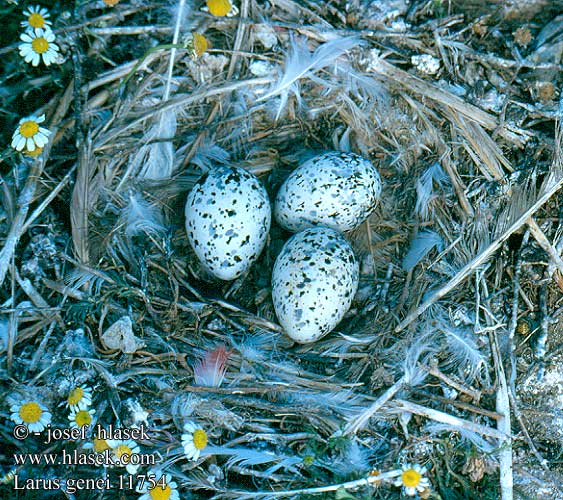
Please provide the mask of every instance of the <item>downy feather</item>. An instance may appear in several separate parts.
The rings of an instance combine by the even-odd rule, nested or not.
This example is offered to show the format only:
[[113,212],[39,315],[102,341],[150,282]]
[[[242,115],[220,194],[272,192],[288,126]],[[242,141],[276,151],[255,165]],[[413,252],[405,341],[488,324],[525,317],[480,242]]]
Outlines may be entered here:
[[165,227],[162,214],[158,206],[153,205],[146,201],[140,193],[131,194],[130,193],[127,205],[121,211],[118,224],[123,227],[123,233],[128,238],[132,238],[141,234],[154,235],[165,233]]
[[454,326],[448,317],[446,312],[439,310],[433,314],[428,322],[435,330],[443,334],[450,356],[444,366],[449,369],[457,369],[459,374],[470,383],[474,381],[480,374],[486,372],[485,368],[487,363],[486,358],[477,346],[475,336],[470,327],[458,326]]
[[353,474],[358,475],[362,475],[368,473],[373,467],[372,461],[370,460],[378,444],[373,447],[368,447],[360,445],[357,441],[351,440],[330,463],[330,469],[341,477],[347,477]]
[[430,203],[437,197],[434,193],[434,182],[440,187],[450,181],[447,175],[443,170],[439,163],[436,163],[431,166],[421,175],[416,184],[417,200],[415,210],[423,220],[427,220],[431,214]]
[[280,101],[277,113],[276,120],[281,115],[282,111],[285,107],[290,93],[294,94],[298,101],[300,101],[299,84],[299,80],[312,74],[317,71],[330,65],[336,61],[336,59],[349,50],[363,43],[358,37],[338,38],[322,44],[312,54],[308,49],[305,39],[296,38],[290,37],[290,48],[286,58],[284,70],[281,77],[265,95],[258,99],[260,101],[266,100],[276,96],[280,96]]
[[225,467],[230,468],[234,466],[247,467],[275,463],[266,470],[270,474],[281,468],[283,468],[290,472],[298,473],[295,465],[302,462],[301,458],[282,455],[278,455],[270,451],[261,451],[256,449],[239,447],[237,448],[229,448],[221,446],[216,447],[210,446],[205,449],[205,455],[230,455]]
[[425,426],[425,431],[432,435],[436,435],[436,436],[445,432],[456,432],[460,434],[463,439],[474,444],[476,448],[486,453],[490,453],[494,450],[494,446],[489,443],[477,433],[452,424],[434,423],[430,423]]
[[411,271],[417,265],[435,248],[442,252],[444,246],[443,241],[440,235],[434,231],[427,230],[425,231],[421,231],[412,241],[409,251],[405,257],[404,257],[402,266],[405,271]]
[[408,348],[404,356],[402,364],[404,384],[413,387],[418,385],[423,382],[427,375],[426,371],[422,369],[419,365],[429,365],[431,358],[433,358],[438,350],[438,347],[435,341],[435,336],[432,329],[427,328],[422,334],[415,339]]
[[[229,152],[219,146],[209,138],[205,138],[197,149],[190,162],[200,168],[202,172],[207,172],[216,164],[224,164],[228,163],[230,156]],[[188,141],[190,147],[192,141]],[[182,154],[179,149],[179,154]]]

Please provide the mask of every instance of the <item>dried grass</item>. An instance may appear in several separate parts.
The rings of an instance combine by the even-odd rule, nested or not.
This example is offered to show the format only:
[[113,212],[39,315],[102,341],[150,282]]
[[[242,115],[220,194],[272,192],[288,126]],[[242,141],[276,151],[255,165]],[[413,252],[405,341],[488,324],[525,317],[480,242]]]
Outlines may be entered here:
[[[530,81],[560,81],[558,61],[544,61],[551,39],[541,39],[541,46],[515,47],[509,18],[500,21],[436,11],[443,2],[420,2],[394,19],[380,2],[331,2],[241,1],[238,17],[217,18],[199,11],[201,2],[187,2],[183,23],[176,23],[173,6],[152,2],[133,6],[124,1],[111,10],[91,1],[75,7],[69,21],[54,24],[58,37],[74,46],[64,67],[41,71],[42,80],[18,59],[15,43],[0,49],[7,62],[0,88],[16,93],[17,108],[5,106],[5,145],[33,84],[49,98],[37,110],[46,113],[53,138],[38,161],[26,159],[5,147],[0,157],[0,369],[3,396],[38,395],[52,411],[54,426],[66,426],[67,410],[59,406],[74,383],[92,385],[98,422],[126,426],[140,423],[137,407],[144,409],[151,439],[140,443],[144,453],[158,453],[184,494],[196,498],[399,498],[392,482],[404,462],[426,465],[436,498],[526,499],[541,474],[543,489],[536,498],[561,498],[560,439],[563,433],[556,409],[534,404],[519,396],[518,383],[535,373],[551,391],[550,351],[556,351],[560,327],[561,240],[562,134],[557,96],[542,102],[530,98]],[[333,333],[312,345],[293,345],[276,322],[270,295],[270,270],[287,234],[274,225],[264,254],[248,274],[232,283],[208,282],[188,244],[182,215],[185,196],[202,171],[220,162],[240,164],[260,177],[271,196],[302,157],[333,148],[359,152],[377,163],[385,183],[381,203],[368,222],[348,235],[361,262],[360,288],[349,314]],[[179,438],[186,420],[196,420],[209,434],[210,447],[192,463],[183,456]],[[6,473],[13,465],[12,454],[47,450],[38,440],[15,440],[6,404],[0,429],[5,445],[2,464]],[[103,477],[102,468],[16,467],[21,477]],[[134,352],[108,349],[101,337],[123,317],[131,318]],[[417,235],[430,231],[444,243],[427,248],[406,271],[402,263]],[[194,31],[206,34],[213,46],[199,59],[176,43]],[[440,166],[447,181],[435,183],[421,210],[419,181],[432,165]],[[441,65],[436,75],[412,66],[411,55],[432,54]],[[502,106],[490,106],[479,86],[497,91]],[[267,75],[251,74],[255,59],[271,65]],[[552,427],[530,425],[539,412],[547,413]],[[48,447],[49,453],[81,447],[68,441]],[[533,333],[519,331],[520,318],[528,318]],[[539,15],[531,26],[537,32],[548,23]],[[6,6],[8,17],[19,20],[19,10]],[[161,175],[145,175],[148,160]],[[2,495],[14,487],[6,476]],[[84,491],[67,498],[94,498]],[[136,492],[122,491],[123,498],[136,498]],[[541,49],[543,60],[537,64],[533,55]],[[110,490],[95,498],[114,498]],[[541,332],[537,350],[533,331]],[[162,117],[175,117],[175,128]]]

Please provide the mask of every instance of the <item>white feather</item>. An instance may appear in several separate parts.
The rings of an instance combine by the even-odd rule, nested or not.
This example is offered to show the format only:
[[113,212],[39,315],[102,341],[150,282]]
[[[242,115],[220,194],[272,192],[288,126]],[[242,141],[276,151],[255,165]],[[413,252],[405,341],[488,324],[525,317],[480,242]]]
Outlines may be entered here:
[[330,469],[341,477],[347,477],[353,474],[358,475],[364,475],[372,469],[372,465],[370,459],[374,451],[373,448],[360,445],[356,440],[347,442],[347,444],[330,464]]
[[430,360],[436,353],[438,349],[435,340],[435,336],[433,330],[429,328],[417,337],[408,348],[404,356],[402,364],[404,384],[413,387],[419,385],[427,377],[427,372],[420,367],[420,365],[430,365]]
[[425,231],[421,231],[412,241],[409,251],[405,257],[404,257],[402,266],[405,271],[410,271],[417,265],[435,248],[442,252],[444,246],[443,241],[440,235],[434,231],[427,230]]
[[294,94],[299,102],[300,101],[299,80],[303,78],[312,76],[315,72],[334,63],[336,59],[349,50],[363,43],[359,38],[355,37],[340,38],[321,44],[312,54],[309,50],[304,39],[297,39],[291,36],[290,41],[290,49],[286,58],[283,74],[277,83],[275,83],[268,93],[260,98],[259,101],[266,100],[276,96],[280,96],[280,100],[276,119],[281,115],[282,111],[285,107],[290,93]]
[[111,282],[111,280],[105,278],[105,274],[99,270],[97,275],[82,268],[76,268],[72,270],[65,276],[64,281],[65,285],[71,290],[76,291],[80,290],[84,285],[88,284],[87,292],[92,295],[98,295],[104,282]]
[[227,151],[216,144],[211,139],[207,138],[203,141],[200,147],[197,148],[196,152],[190,161],[199,167],[203,172],[207,172],[216,164],[227,164],[230,158],[230,155]]
[[476,448],[484,452],[489,453],[493,451],[495,447],[489,443],[477,433],[452,424],[434,423],[425,425],[425,431],[432,435],[438,435],[447,432],[456,432],[460,434],[462,438],[474,444]]
[[172,140],[176,132],[176,116],[174,110],[160,113],[160,116],[155,123],[151,126],[142,139],[143,144],[131,160],[128,171],[133,173],[138,179],[155,180],[165,179],[169,178],[172,174],[174,163],[174,148]]
[[390,97],[388,91],[382,83],[371,75],[368,77],[356,71],[348,65],[340,65],[339,71],[342,75],[345,90],[349,93],[354,94],[355,97],[360,98],[364,101],[368,100],[372,101],[372,104],[376,104],[385,111],[388,107],[390,102]]
[[444,312],[438,309],[431,317],[428,322],[437,332],[441,332],[444,336],[450,356],[444,366],[446,368],[458,370],[459,375],[471,383],[480,375],[486,372],[487,359],[479,349],[476,343],[475,335],[469,327],[459,326],[455,327]]
[[416,206],[415,210],[423,220],[428,220],[430,213],[430,204],[436,196],[434,193],[434,183],[441,187],[449,181],[447,174],[443,170],[439,163],[435,163],[430,167],[421,175],[416,184],[417,198]]
[[210,446],[205,449],[205,455],[231,455],[226,464],[227,469],[234,466],[249,467],[266,464],[274,464],[269,467],[266,472],[270,474],[281,468],[285,469],[295,474],[299,472],[294,466],[302,462],[301,458],[282,455],[278,455],[270,451],[261,451],[256,449],[239,447],[237,448],[231,448],[220,446],[215,447]]
[[119,224],[123,226],[123,232],[128,239],[139,235],[143,233],[150,235],[161,234],[165,232],[165,227],[162,214],[158,207],[147,202],[139,192],[135,194],[130,194],[128,204],[122,209],[119,220]]

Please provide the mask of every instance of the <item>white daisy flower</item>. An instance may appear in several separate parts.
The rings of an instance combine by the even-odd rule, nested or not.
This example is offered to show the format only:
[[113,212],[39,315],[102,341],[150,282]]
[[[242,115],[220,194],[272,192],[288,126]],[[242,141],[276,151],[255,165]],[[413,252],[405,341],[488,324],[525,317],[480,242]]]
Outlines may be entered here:
[[48,143],[48,137],[51,133],[48,129],[39,126],[39,124],[45,121],[45,115],[38,116],[32,116],[19,120],[18,127],[14,132],[12,138],[11,146],[18,151],[33,152],[38,148],[42,148]]
[[47,9],[40,6],[31,6],[26,10],[22,13],[26,16],[26,20],[21,22],[21,26],[28,30],[33,30],[37,28],[45,28],[51,26],[51,21],[47,20],[50,16],[50,15]]
[[186,457],[190,460],[198,460],[202,450],[207,446],[208,440],[207,434],[203,428],[192,422],[187,422],[184,426],[184,431],[187,431],[181,436],[182,444]]
[[67,400],[67,405],[72,411],[83,410],[88,409],[92,402],[92,389],[85,384],[74,387],[69,393]]
[[402,468],[402,474],[395,480],[394,485],[399,487],[403,487],[406,495],[413,496],[430,488],[430,483],[428,478],[424,477],[426,469],[417,464],[405,464]]
[[25,424],[30,432],[41,432],[51,421],[51,414],[43,404],[32,400],[17,404],[13,404],[10,409],[11,413],[10,419],[17,424]]
[[140,448],[134,440],[106,440],[107,445],[111,448],[115,465],[125,467],[128,473],[132,475],[136,473],[140,466],[139,461]]
[[88,410],[86,409],[82,410],[78,410],[74,409],[76,410],[72,410],[68,418],[69,418],[71,428],[81,428],[87,425],[91,426],[93,421],[95,410],[93,409]]
[[142,493],[138,500],[180,500],[179,493],[177,489],[177,483],[171,479],[173,478],[169,473],[164,475],[159,472],[151,472],[145,477],[150,478],[154,475],[153,480],[157,483],[151,489],[151,484],[155,484],[147,480],[143,483],[143,488],[137,492]]
[[45,29],[41,28],[35,28],[34,30],[30,30],[20,35],[20,39],[24,42],[19,45],[20,56],[24,58],[25,62],[30,63],[34,66],[37,66],[42,58],[45,65],[50,65],[58,59],[59,55],[59,47],[54,43],[55,39],[55,35],[49,28]]

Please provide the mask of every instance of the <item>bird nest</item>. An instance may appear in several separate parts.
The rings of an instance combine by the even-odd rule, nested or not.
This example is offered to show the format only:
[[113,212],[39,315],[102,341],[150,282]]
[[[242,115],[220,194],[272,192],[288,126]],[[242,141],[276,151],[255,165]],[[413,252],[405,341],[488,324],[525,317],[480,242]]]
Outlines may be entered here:
[[[561,114],[561,20],[546,2],[344,1],[172,1],[114,0],[45,2],[46,11],[9,0],[0,8],[5,24],[0,93],[3,123],[0,174],[0,369],[2,384],[2,494],[26,498],[275,498],[394,499],[406,495],[439,499],[561,499],[563,416],[562,328],[563,252],[561,193],[563,182]],[[271,298],[271,273],[274,262],[289,234],[273,223],[264,252],[246,274],[230,283],[209,278],[188,243],[183,217],[186,195],[201,175],[218,165],[237,165],[258,176],[272,200],[283,181],[304,159],[330,150],[351,151],[370,159],[382,176],[383,190],[373,215],[347,235],[360,264],[360,285],[349,312],[330,334],[311,344],[295,344],[278,325]]]

